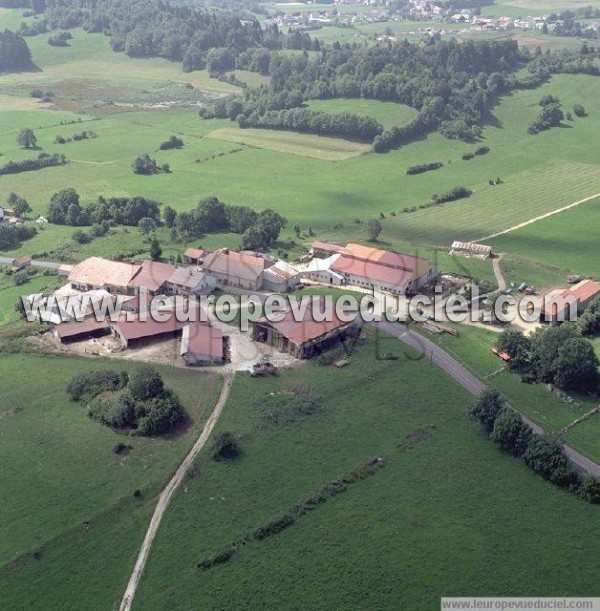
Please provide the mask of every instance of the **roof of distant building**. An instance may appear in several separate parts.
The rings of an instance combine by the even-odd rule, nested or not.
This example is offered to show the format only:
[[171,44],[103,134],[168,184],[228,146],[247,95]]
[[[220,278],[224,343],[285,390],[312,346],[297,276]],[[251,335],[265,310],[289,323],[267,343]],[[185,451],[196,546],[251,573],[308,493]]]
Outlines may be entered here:
[[257,257],[252,255],[239,253],[225,249],[221,249],[213,253],[205,260],[204,269],[210,272],[219,273],[247,280],[256,281],[264,270],[266,266],[266,261],[261,257]]
[[193,323],[183,327],[180,354],[197,354],[204,355],[215,358],[223,358],[223,334],[221,330],[208,324]]
[[157,292],[173,273],[177,268],[170,264],[148,260],[144,260],[141,265],[138,271],[128,286],[138,289],[142,287],[153,293]]
[[97,257],[91,257],[74,266],[67,279],[72,282],[94,286],[107,286],[124,287],[128,286],[132,279],[139,270],[139,266],[127,263],[113,261]]

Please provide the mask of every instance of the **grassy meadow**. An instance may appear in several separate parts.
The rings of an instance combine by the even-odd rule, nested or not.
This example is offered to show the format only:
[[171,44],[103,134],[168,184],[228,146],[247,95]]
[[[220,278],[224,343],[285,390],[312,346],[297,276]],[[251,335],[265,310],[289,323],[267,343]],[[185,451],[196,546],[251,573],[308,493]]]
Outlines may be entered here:
[[[238,376],[218,428],[239,434],[242,455],[232,462],[213,462],[205,450],[197,460],[197,475],[178,491],[163,521],[133,606],[134,610],[207,608],[225,611],[242,608],[289,609],[438,609],[440,595],[583,595],[593,595],[594,566],[571,561],[592,554],[599,542],[594,527],[599,510],[546,483],[515,460],[499,452],[464,415],[469,396],[424,360],[409,360],[397,340],[380,338],[381,350],[397,353],[399,361],[376,361],[374,339],[362,344],[347,367],[335,372],[311,362],[292,372],[282,372],[275,381]],[[375,457],[385,458],[385,468],[320,505],[279,534],[243,547],[230,561],[201,573],[195,565],[286,510],[331,480]],[[281,411],[287,409],[289,393],[301,388],[321,406],[317,412],[278,426],[266,422],[264,402],[274,393]],[[561,543],[561,554],[556,554],[556,541]]]
[[[219,376],[176,368],[159,367],[167,385],[178,393],[191,419],[190,424],[182,431],[163,438],[126,437],[89,419],[81,405],[70,402],[65,392],[66,383],[77,372],[92,368],[111,367],[132,371],[133,362],[23,354],[2,354],[0,358],[0,380],[4,389],[0,402],[0,458],[3,465],[0,480],[4,492],[0,516],[0,586],[3,602],[13,608],[33,608],[22,599],[24,588],[11,585],[26,575],[32,597],[53,589],[50,585],[60,571],[68,575],[68,585],[53,594],[64,600],[51,608],[64,608],[67,600],[83,600],[75,595],[90,565],[97,572],[92,579],[102,584],[103,594],[93,587],[88,591],[97,595],[96,608],[111,608],[127,580],[127,573],[156,494],[174,471],[197,436],[217,399],[222,384]],[[120,441],[132,444],[133,448],[127,455],[114,454],[113,448]],[[121,539],[113,549],[103,538],[111,535]],[[54,566],[53,558],[64,558],[68,565]],[[135,489],[143,492],[140,501],[132,497]],[[75,564],[85,556],[90,564]],[[97,524],[103,533],[95,533]]]

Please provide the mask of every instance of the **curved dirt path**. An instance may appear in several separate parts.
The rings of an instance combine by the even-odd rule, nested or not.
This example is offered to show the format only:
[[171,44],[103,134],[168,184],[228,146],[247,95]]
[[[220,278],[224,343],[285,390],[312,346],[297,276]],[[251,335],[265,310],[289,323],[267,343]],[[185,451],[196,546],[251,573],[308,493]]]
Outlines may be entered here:
[[521,223],[513,226],[506,229],[472,241],[475,243],[486,241],[511,232],[560,213],[597,198],[600,197],[600,193],[597,193],[555,210],[549,212]]
[[505,291],[507,287],[506,281],[502,273],[500,265],[500,261],[503,255],[499,255],[492,259],[493,270],[495,275],[498,286],[498,290],[501,292]]
[[220,417],[227,400],[234,376],[227,372],[224,376],[224,381],[219,398],[199,437],[165,488],[160,495],[135,564],[120,605],[118,611],[129,611],[138,585],[148,558],[151,547],[164,514],[172,498],[175,491],[183,479],[188,469],[197,455],[204,446]]
[[[479,378],[465,367],[457,360],[429,339],[398,324],[382,321],[375,325],[414,349],[420,354],[441,369],[472,395],[480,395],[487,387]],[[581,473],[600,477],[600,465],[574,449],[567,445],[563,445],[564,451],[574,469]],[[543,434],[544,430],[536,423],[523,415],[507,403],[509,407],[519,414],[524,422],[530,426],[535,434]]]

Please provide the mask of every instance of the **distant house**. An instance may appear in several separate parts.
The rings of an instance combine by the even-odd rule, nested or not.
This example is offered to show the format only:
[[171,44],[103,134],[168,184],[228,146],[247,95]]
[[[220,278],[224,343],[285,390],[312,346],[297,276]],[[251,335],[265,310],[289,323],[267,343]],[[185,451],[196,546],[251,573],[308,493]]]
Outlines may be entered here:
[[142,288],[146,289],[149,295],[164,294],[167,288],[167,284],[170,277],[177,269],[175,266],[165,263],[148,260],[142,262],[138,271],[129,284],[130,288],[137,292]]
[[69,281],[74,288],[81,290],[99,289],[103,288],[111,292],[130,293],[131,289],[129,287],[132,280],[139,270],[140,266],[127,263],[113,261],[97,257],[91,257],[74,266],[68,277]]
[[260,290],[262,287],[262,274],[266,267],[271,265],[264,258],[248,254],[239,253],[225,249],[220,249],[211,254],[205,261],[203,269],[211,275],[215,277],[219,286],[224,287],[230,287],[251,290]]
[[299,277],[299,271],[294,267],[284,261],[280,260],[275,263],[263,271],[262,278],[262,286],[264,290],[283,293],[294,289],[300,284]]
[[182,329],[180,354],[188,366],[199,365],[197,364],[221,363],[226,360],[227,346],[227,338],[219,329],[208,324],[201,324],[196,323],[189,324]]
[[205,272],[191,267],[187,268],[180,267],[175,269],[166,282],[166,287],[169,293],[181,295],[195,295],[206,294],[215,288],[216,284],[215,278]]
[[13,271],[18,271],[23,269],[27,267],[31,264],[32,259],[28,256],[23,256],[13,260],[12,267]]
[[205,259],[210,253],[210,251],[204,249],[198,248],[188,248],[184,253],[184,259],[188,265],[202,265]]
[[[316,322],[312,299],[304,312],[302,320],[296,320],[291,309],[286,311],[281,321],[270,321],[264,317],[255,322],[253,328],[253,338],[257,341],[265,343],[280,351],[301,359],[311,358],[338,345],[346,339],[356,337],[359,333],[359,327],[353,322],[344,322],[337,317],[334,310],[330,321]],[[324,300],[322,297],[319,308],[323,307]]]

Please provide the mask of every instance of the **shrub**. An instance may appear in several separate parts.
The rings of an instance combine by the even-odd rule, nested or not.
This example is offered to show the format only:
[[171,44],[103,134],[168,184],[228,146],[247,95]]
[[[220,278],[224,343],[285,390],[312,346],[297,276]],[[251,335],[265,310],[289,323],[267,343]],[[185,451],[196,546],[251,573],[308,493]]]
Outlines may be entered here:
[[76,374],[70,381],[67,386],[66,391],[72,401],[88,400],[97,395],[105,391],[112,390],[118,390],[124,387],[128,381],[128,375],[126,371],[119,372],[109,369],[104,369],[100,370],[89,370]]
[[422,173],[439,169],[444,166],[442,162],[432,162],[430,163],[422,164],[409,167],[406,172],[407,175],[413,175]]
[[600,479],[590,476],[582,478],[582,479],[579,491],[580,496],[586,500],[591,503],[596,504],[600,503]]
[[525,463],[534,471],[549,481],[563,487],[567,487],[572,486],[577,483],[578,477],[570,465],[565,454],[562,446],[556,438],[550,435],[544,434],[532,438],[523,456]]
[[238,440],[232,432],[221,432],[216,438],[213,447],[212,455],[214,460],[230,459],[238,457],[240,453],[240,449]]
[[462,159],[465,160],[470,160],[474,158],[474,153],[470,152],[462,154]]
[[81,230],[76,230],[72,235],[72,239],[76,242],[80,244],[85,244],[89,243],[92,239],[92,237],[87,233]]
[[490,150],[491,149],[487,146],[479,146],[474,152],[475,155],[480,156],[487,154]]
[[573,107],[573,111],[576,116],[581,118],[587,116],[587,113],[583,105],[579,104],[575,104]]
[[496,418],[498,417],[503,409],[502,400],[500,393],[494,389],[487,389],[480,394],[469,409],[469,415],[480,423],[485,433],[489,436],[492,432]]
[[123,442],[119,442],[114,446],[113,451],[116,454],[125,454],[129,452],[132,448],[132,446]]
[[503,409],[494,422],[493,429],[490,438],[503,450],[515,456],[521,456],[526,450],[533,434],[532,429],[527,425],[523,421],[519,414],[510,409]]
[[164,383],[159,373],[151,365],[142,365],[133,372],[129,381],[129,391],[134,400],[141,401],[153,398],[161,395],[164,390]]
[[159,145],[159,149],[162,150],[175,149],[179,149],[183,147],[184,143],[182,139],[174,135],[171,135],[168,140],[164,141]]

